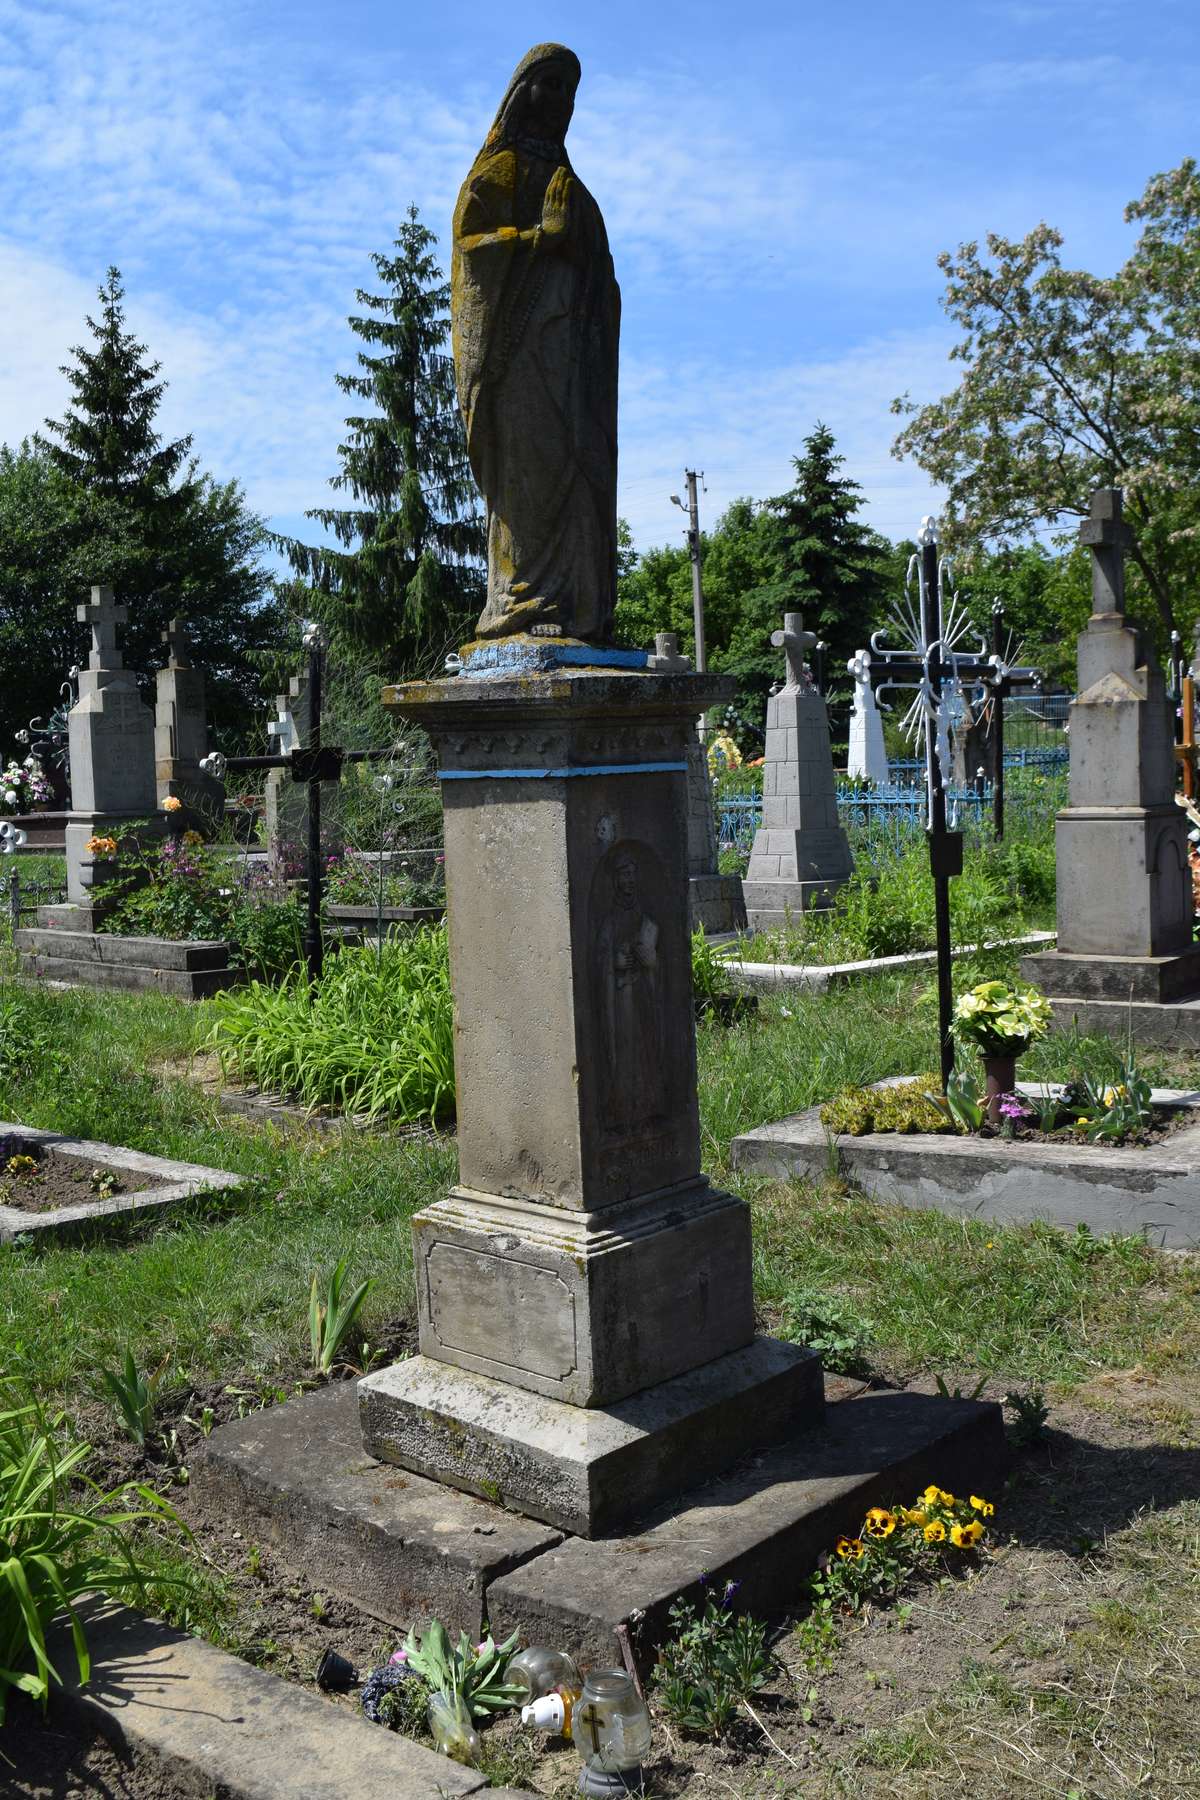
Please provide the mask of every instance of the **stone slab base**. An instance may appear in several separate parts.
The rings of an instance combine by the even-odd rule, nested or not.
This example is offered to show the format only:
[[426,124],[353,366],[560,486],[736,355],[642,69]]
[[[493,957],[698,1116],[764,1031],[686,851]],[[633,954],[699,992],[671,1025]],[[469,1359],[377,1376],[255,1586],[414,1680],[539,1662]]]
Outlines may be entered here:
[[17,930],[13,937],[21,974],[33,979],[136,990],[156,990],[187,999],[199,999],[234,984],[240,977],[228,964],[229,946],[223,941],[176,941],[96,932],[92,921],[83,929],[73,929],[86,909],[68,905],[39,908],[39,926]]
[[217,1191],[234,1192],[245,1186],[245,1178],[234,1173],[167,1159],[130,1149],[76,1138],[15,1123],[0,1122],[0,1135],[11,1132],[36,1140],[47,1154],[153,1176],[165,1183],[161,1188],[117,1195],[91,1205],[76,1204],[37,1214],[0,1204],[0,1243],[19,1237],[69,1239],[102,1231],[106,1221],[167,1211],[199,1194]]
[[1001,1410],[997,1405],[898,1392],[867,1394],[829,1406],[824,1427],[796,1437],[743,1464],[726,1478],[683,1496],[635,1534],[592,1541],[572,1537],[491,1584],[488,1617],[495,1631],[519,1627],[529,1639],[563,1645],[587,1663],[612,1656],[613,1630],[627,1621],[641,1662],[669,1632],[668,1609],[680,1595],[695,1599],[731,1580],[739,1582],[737,1606],[762,1616],[796,1604],[804,1578],[841,1535],[857,1533],[868,1506],[909,1502],[932,1480],[954,1492],[996,1494],[1008,1463]]
[[365,1612],[386,1622],[411,1625],[436,1615],[455,1638],[461,1629],[477,1642],[486,1619],[485,1597],[489,1583],[560,1541],[558,1530],[374,1459],[363,1451],[356,1383],[337,1382],[312,1393],[220,1427],[202,1445],[191,1462],[191,1494],[202,1510],[242,1530],[253,1541],[270,1544],[299,1569],[319,1571],[321,1580]]
[[[873,1133],[836,1140],[844,1174],[871,1196],[912,1207],[1014,1223],[1042,1219],[1070,1228],[1084,1223],[1095,1233],[1144,1234],[1148,1241],[1162,1247],[1193,1249],[1200,1243],[1200,1096],[1164,1091],[1154,1093],[1159,1102],[1177,1101],[1194,1120],[1161,1143],[1144,1149],[1048,1144],[937,1134]],[[734,1138],[732,1148],[733,1167],[776,1176],[817,1178],[827,1173],[830,1151],[817,1107]]]
[[846,882],[839,879],[775,882],[743,880],[743,894],[750,931],[758,931],[785,928],[790,921],[806,911],[827,910],[833,905],[837,892]]
[[66,839],[65,834],[69,814],[65,811],[46,811],[13,816],[9,821],[13,826],[26,832],[28,841],[23,848],[23,853],[61,853],[65,851]]
[[1022,977],[1035,984],[1049,997],[1076,1000],[1164,1003],[1200,997],[1200,943],[1178,955],[1154,957],[1106,956],[1083,955],[1056,950],[1021,959]]
[[742,1457],[819,1422],[824,1407],[820,1359],[810,1350],[760,1337],[752,1345],[603,1409],[573,1406],[470,1371],[416,1356],[365,1378],[359,1385],[364,1448],[373,1456],[495,1501],[581,1536],[598,1536],[728,1467]]
[[796,1602],[804,1576],[841,1533],[856,1530],[868,1505],[909,1499],[931,1480],[957,1491],[994,1493],[1005,1468],[1004,1434],[998,1406],[904,1393],[875,1393],[830,1404],[823,1423],[741,1462],[729,1473],[686,1493],[673,1492],[659,1509],[620,1535],[589,1539],[567,1536],[414,1475],[404,1476],[364,1455],[359,1440],[355,1383],[339,1383],[214,1431],[193,1467],[192,1484],[200,1504],[286,1552],[305,1586],[333,1591],[398,1628],[420,1625],[433,1614],[474,1634],[481,1611],[495,1629],[563,1646],[589,1662],[620,1661],[611,1633],[629,1621],[643,1657],[663,1635],[672,1599],[709,1581],[740,1580],[739,1600],[751,1611],[773,1613]]
[[712,875],[689,877],[689,921],[692,932],[701,927],[710,936],[743,930],[746,926],[747,918],[741,878],[735,875]]
[[201,1640],[111,1602],[89,1597],[81,1604],[92,1662],[90,1683],[80,1688],[68,1626],[60,1623],[51,1639],[50,1654],[64,1682],[53,1690],[51,1722],[70,1715],[84,1730],[97,1730],[146,1775],[146,1762],[162,1771],[161,1794],[220,1795],[225,1800],[453,1800],[485,1791],[514,1800],[537,1800],[528,1790],[491,1789],[482,1771],[464,1768],[399,1734],[382,1729],[295,1683],[268,1673]]
[[1162,1003],[1051,997],[1050,1002],[1056,1025],[1063,1030],[1077,1030],[1081,1033],[1104,1035],[1124,1041],[1130,1034],[1135,1042],[1153,1047],[1200,1052],[1200,999]]

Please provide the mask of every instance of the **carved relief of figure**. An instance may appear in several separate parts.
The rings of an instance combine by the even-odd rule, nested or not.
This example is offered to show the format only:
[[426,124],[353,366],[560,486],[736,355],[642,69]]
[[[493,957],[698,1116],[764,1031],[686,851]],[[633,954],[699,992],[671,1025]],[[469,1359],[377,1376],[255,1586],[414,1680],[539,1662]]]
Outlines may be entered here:
[[452,324],[457,382],[471,465],[488,507],[488,598],[477,629],[482,638],[536,629],[601,642],[609,638],[616,593],[616,416],[620,299],[600,208],[572,170],[564,143],[581,69],[573,51],[547,43],[530,51],[517,66],[493,124],[458,197],[453,223]]
[[604,862],[609,886],[608,903],[597,936],[598,999],[602,1014],[604,1054],[605,1126],[619,1135],[663,1116],[667,1110],[667,1068],[664,1039],[665,998],[660,960],[660,928],[643,895],[638,856],[632,846],[616,845]]

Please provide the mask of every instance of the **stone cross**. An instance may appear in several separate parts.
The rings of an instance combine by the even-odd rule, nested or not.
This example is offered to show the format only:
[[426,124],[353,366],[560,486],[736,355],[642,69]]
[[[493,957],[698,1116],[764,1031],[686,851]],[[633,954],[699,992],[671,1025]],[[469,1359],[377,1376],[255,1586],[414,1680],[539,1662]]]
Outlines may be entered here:
[[655,648],[648,658],[647,667],[650,671],[663,672],[689,672],[692,668],[691,660],[678,652],[678,634],[673,632],[657,632],[655,636]]
[[1079,541],[1091,549],[1093,586],[1093,616],[1114,614],[1124,617],[1124,557],[1132,542],[1132,534],[1122,518],[1123,494],[1121,488],[1102,488],[1093,493],[1090,516],[1079,527]]
[[789,688],[807,686],[809,681],[804,659],[805,651],[814,647],[817,641],[816,634],[803,629],[803,618],[800,612],[787,612],[784,616],[784,629],[773,631],[770,644],[776,648],[785,648],[787,660],[787,684]]
[[123,666],[116,640],[116,625],[126,623],[129,611],[125,606],[115,604],[113,590],[107,586],[92,586],[90,602],[77,605],[77,619],[91,626],[93,638],[88,667],[93,670],[119,670]]
[[189,660],[185,625],[182,619],[176,617],[169,620],[166,628],[161,635],[161,641],[168,651],[168,667],[175,669],[187,669],[191,667]]

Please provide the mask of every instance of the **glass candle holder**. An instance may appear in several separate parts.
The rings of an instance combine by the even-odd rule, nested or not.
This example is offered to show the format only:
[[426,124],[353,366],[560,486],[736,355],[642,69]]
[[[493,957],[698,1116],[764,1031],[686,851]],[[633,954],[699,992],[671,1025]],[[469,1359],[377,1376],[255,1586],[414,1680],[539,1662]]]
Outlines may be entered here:
[[583,1689],[573,1716],[573,1740],[583,1762],[578,1792],[593,1796],[618,1795],[642,1786],[641,1765],[651,1746],[651,1726],[649,1713],[632,1680],[623,1669],[593,1670],[584,1679]]
[[575,1662],[566,1652],[539,1646],[530,1646],[511,1658],[506,1666],[505,1681],[526,1688],[529,1702],[534,1701],[560,1687],[568,1689],[578,1694],[582,1686],[582,1680]]

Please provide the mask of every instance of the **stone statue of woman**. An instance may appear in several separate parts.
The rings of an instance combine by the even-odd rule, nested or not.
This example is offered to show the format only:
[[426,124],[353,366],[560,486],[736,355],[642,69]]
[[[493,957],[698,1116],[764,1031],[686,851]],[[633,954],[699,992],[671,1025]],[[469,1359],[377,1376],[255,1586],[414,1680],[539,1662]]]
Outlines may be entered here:
[[577,56],[560,44],[532,48],[518,65],[489,132],[460,191],[453,222],[452,319],[457,385],[471,464],[488,509],[488,592],[477,635],[488,639],[525,631],[607,642],[616,598],[616,419],[620,297],[599,207],[572,169],[563,145],[581,72]]

